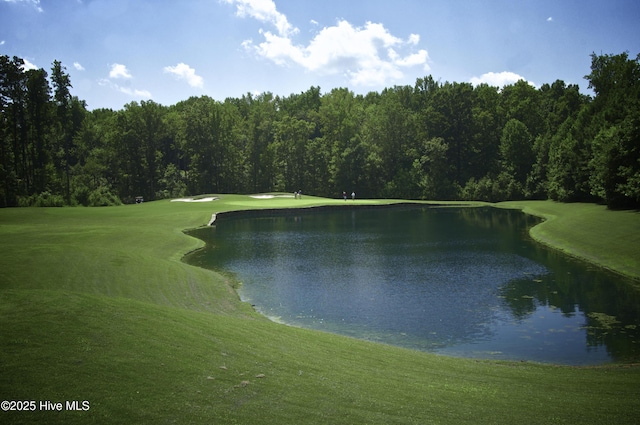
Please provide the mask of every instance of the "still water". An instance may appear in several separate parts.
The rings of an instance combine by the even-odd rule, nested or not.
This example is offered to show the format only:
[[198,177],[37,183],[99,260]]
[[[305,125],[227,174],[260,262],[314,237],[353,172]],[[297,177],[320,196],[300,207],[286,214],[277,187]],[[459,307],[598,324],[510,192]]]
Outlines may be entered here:
[[526,230],[540,221],[518,211],[484,208],[397,207],[385,208],[271,213],[267,216],[230,218],[219,221],[215,227],[192,231],[192,235],[205,241],[208,247],[189,256],[188,263],[231,273],[241,284],[239,295],[263,314],[281,322],[451,356],[535,361],[577,365],[640,360],[640,291],[629,281],[539,245],[528,238]]

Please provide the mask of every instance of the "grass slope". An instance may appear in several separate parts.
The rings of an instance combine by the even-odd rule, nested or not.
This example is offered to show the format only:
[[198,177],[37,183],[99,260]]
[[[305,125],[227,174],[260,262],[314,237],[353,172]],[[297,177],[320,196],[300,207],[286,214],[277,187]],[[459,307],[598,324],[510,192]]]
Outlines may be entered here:
[[640,213],[636,211],[611,211],[602,205],[578,203],[561,203],[550,201],[523,201],[521,202],[505,202],[498,205],[502,207],[520,208],[527,213],[543,217],[546,221],[530,230],[531,236],[538,241],[574,256],[635,279],[640,281]]
[[[222,275],[182,264],[181,255],[202,245],[181,231],[207,223],[213,212],[250,208],[306,207],[329,204],[344,205],[344,201],[306,197],[300,201],[286,198],[260,199],[227,194],[217,201],[197,203],[158,202],[110,208],[0,209],[0,399],[44,401],[88,400],[89,411],[0,412],[1,423],[218,423],[222,424],[391,423],[405,424],[516,423],[540,424],[561,423],[638,423],[640,402],[636,392],[640,383],[640,368],[628,365],[612,365],[586,368],[449,358],[272,323],[244,305]],[[555,211],[558,222],[563,211]]]

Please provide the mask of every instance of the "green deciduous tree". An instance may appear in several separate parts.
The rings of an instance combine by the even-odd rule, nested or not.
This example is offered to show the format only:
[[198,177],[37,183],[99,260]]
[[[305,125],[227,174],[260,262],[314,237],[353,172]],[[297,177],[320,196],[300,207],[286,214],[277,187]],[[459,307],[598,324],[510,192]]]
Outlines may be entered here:
[[536,88],[523,80],[503,88],[435,81],[432,76],[417,79],[414,86],[396,86],[358,96],[347,88],[336,88],[322,94],[319,86],[281,98],[268,92],[217,101],[207,96],[193,97],[168,107],[149,101],[128,103],[121,111],[99,110],[87,112],[85,103],[71,94],[71,80],[60,62],[54,61],[49,80],[44,70],[25,70],[23,59],[0,56],[0,206],[69,204],[100,205],[132,200],[138,195],[154,199],[203,193],[297,191],[329,197],[356,190],[359,197],[375,197],[503,200],[518,197],[572,201],[602,201],[613,207],[639,207],[640,179],[639,149],[640,71],[639,59],[623,55],[592,55],[591,73],[586,77],[596,97],[581,94],[577,85],[568,85],[560,80]]
[[632,61],[626,52],[618,55],[592,55],[591,73],[585,77],[596,94],[590,112],[594,115],[591,123],[592,131],[596,135],[593,139],[592,157],[589,164],[592,174],[590,179],[591,193],[605,200],[610,207],[636,207],[640,205],[640,145],[640,54]]
[[513,184],[520,188],[518,195],[523,197],[525,183],[532,166],[533,160],[533,142],[531,134],[524,123],[512,117],[505,125],[500,141],[500,156],[501,170],[513,179]]

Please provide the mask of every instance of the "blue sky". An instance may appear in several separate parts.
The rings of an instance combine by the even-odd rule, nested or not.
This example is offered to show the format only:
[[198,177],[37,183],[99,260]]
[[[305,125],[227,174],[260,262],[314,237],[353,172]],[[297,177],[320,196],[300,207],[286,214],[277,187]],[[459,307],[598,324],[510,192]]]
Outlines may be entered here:
[[363,94],[395,85],[414,84],[417,78],[431,75],[442,82],[486,82],[499,87],[522,78],[537,86],[560,79],[569,84],[578,84],[583,92],[588,93],[585,77],[590,71],[590,53],[617,54],[626,51],[634,58],[640,51],[640,0],[241,0],[0,0],[0,54],[25,58],[27,67],[45,68],[49,73],[53,60],[61,60],[71,77],[73,95],[87,101],[89,109],[106,107],[120,110],[130,101],[153,100],[167,106],[193,96],[208,95],[218,100],[267,91],[284,96],[302,92],[313,86],[320,86],[323,94],[338,86]]

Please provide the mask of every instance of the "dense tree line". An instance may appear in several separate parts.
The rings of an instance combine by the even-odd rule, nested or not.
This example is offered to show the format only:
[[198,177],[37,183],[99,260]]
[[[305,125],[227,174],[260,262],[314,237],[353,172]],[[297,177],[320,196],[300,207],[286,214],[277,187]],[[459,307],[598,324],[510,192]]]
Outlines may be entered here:
[[71,80],[59,61],[53,63],[50,77],[44,69],[25,70],[22,58],[0,56],[0,205],[106,205],[130,202],[137,196],[154,199],[209,193],[251,193],[271,191],[298,191],[328,197],[355,190],[359,197],[486,200],[543,199],[604,202],[611,207],[637,208],[640,204],[640,55],[633,60],[626,54],[592,56],[591,73],[585,77],[595,96],[580,94],[579,87],[559,81],[536,88],[522,80],[505,88],[435,81],[431,76],[418,79],[414,86],[398,86],[360,96],[343,87],[323,94],[318,86],[284,98],[267,93],[217,101],[207,96],[193,97],[168,107],[151,101],[131,102],[121,110],[100,109],[88,111],[85,102],[71,95]]

